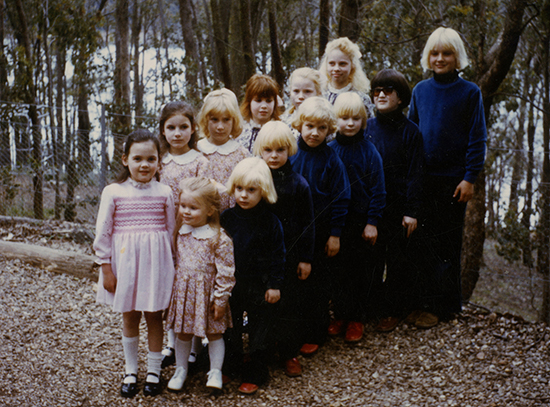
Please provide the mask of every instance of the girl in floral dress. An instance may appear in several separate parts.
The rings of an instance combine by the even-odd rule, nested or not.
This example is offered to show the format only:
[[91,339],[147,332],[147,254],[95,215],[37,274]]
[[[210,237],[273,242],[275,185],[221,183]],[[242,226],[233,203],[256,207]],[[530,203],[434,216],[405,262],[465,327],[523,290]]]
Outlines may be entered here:
[[187,375],[188,361],[193,336],[202,338],[207,337],[209,342],[210,369],[206,386],[215,389],[222,389],[222,368],[225,352],[225,344],[222,336],[226,329],[231,326],[231,315],[228,304],[228,298],[235,283],[233,245],[231,240],[220,226],[219,219],[220,196],[216,187],[211,181],[203,178],[188,178],[179,183],[180,190],[178,216],[179,230],[176,237],[177,254],[175,279],[166,324],[167,329],[173,329],[177,336],[175,343],[176,371],[168,385],[168,389],[174,391],[181,390]]

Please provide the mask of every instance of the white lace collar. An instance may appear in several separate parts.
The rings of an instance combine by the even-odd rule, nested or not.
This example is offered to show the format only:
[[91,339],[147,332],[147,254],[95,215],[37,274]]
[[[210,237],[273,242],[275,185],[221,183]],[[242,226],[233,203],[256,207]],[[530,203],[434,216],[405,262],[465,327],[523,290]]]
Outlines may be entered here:
[[196,159],[201,155],[199,152],[191,148],[188,152],[180,155],[173,155],[168,152],[162,160],[162,164],[167,164],[173,161],[177,164],[184,165],[192,162]]
[[129,176],[128,181],[130,184],[131,185],[138,189],[146,189],[151,187],[152,183],[154,180],[154,178],[147,182],[140,182],[136,181],[130,177]]
[[232,153],[237,150],[241,145],[232,139],[228,140],[225,144],[219,146],[211,143],[205,138],[200,140],[197,144],[198,149],[206,154],[212,154],[217,152],[222,155],[228,155]]
[[182,235],[192,233],[192,236],[198,239],[207,239],[212,237],[216,235],[217,231],[208,224],[201,226],[197,228],[190,226],[184,223],[179,230],[179,234]]
[[339,89],[334,88],[329,82],[327,85],[327,88],[329,92],[338,94],[346,92],[351,91],[352,85],[352,83],[350,83],[343,88]]

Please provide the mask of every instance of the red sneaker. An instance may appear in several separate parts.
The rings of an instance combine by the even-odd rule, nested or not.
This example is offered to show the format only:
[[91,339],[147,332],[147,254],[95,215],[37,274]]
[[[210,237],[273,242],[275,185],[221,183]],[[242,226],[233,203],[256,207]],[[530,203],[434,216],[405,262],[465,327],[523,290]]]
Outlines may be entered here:
[[336,336],[338,335],[343,331],[345,323],[343,320],[332,320],[328,328],[328,334],[331,336]]
[[285,361],[285,374],[290,377],[294,377],[301,376],[302,374],[302,368],[297,358],[296,357]]
[[258,390],[258,386],[256,384],[250,383],[243,383],[239,386],[238,391],[241,393],[246,394],[248,395],[253,394]]
[[310,356],[314,354],[318,351],[319,347],[319,345],[315,344],[307,344],[307,343],[301,346],[300,353],[305,356]]
[[349,342],[351,343],[360,341],[362,339],[364,328],[363,324],[359,322],[349,322],[347,326],[346,332],[345,335],[345,342]]

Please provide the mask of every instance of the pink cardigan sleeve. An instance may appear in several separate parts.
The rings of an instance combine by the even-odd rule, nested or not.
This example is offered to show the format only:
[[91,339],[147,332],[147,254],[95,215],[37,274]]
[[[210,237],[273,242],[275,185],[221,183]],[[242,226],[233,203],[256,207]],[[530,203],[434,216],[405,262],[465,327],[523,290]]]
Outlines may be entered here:
[[102,193],[101,200],[96,223],[96,236],[93,245],[94,250],[99,260],[95,260],[98,264],[111,263],[111,258],[113,223],[115,209],[115,205],[113,197],[111,193],[112,188],[106,187]]
[[226,305],[232,290],[235,284],[235,266],[234,259],[233,242],[226,233],[221,229],[216,249],[215,262],[217,271],[215,279],[214,296],[214,300],[215,304],[222,307]]

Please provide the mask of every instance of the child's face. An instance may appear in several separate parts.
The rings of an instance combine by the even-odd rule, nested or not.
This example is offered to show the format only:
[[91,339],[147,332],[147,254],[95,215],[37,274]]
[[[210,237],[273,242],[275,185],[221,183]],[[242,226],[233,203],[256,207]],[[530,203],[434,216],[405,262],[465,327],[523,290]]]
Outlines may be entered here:
[[264,98],[259,96],[252,99],[250,107],[252,118],[257,124],[263,125],[271,119],[274,109],[275,104],[275,100],[272,98]]
[[301,136],[304,141],[309,147],[314,148],[322,144],[326,138],[328,134],[328,127],[326,123],[319,121],[305,121],[302,125],[301,132]]
[[261,152],[261,156],[264,161],[268,164],[269,168],[275,170],[283,166],[287,162],[288,158],[288,147],[284,146],[280,147],[269,146],[265,146]]
[[254,208],[262,199],[261,189],[254,185],[243,186],[241,185],[235,185],[234,195],[236,202],[241,208],[246,210]]
[[210,136],[209,141],[216,145],[222,145],[226,143],[229,139],[233,128],[233,120],[231,116],[227,113],[223,114],[213,114],[209,115],[208,122],[208,128]]
[[179,155],[184,154],[190,150],[188,143],[194,131],[189,118],[183,115],[179,114],[171,117],[164,123],[163,133],[170,147],[169,150],[170,154]]
[[339,49],[334,49],[328,54],[327,59],[327,68],[331,83],[335,88],[339,89],[347,86],[350,81],[350,76],[352,68],[352,64],[350,58],[344,53]]
[[392,111],[396,110],[401,103],[401,99],[399,98],[397,93],[393,87],[389,86],[382,87],[376,87],[373,92],[374,98],[374,102],[377,109],[380,113],[388,113]]
[[209,217],[213,214],[215,208],[209,208],[192,194],[188,190],[183,190],[180,195],[179,206],[179,214],[182,218],[183,223],[193,227],[198,227],[206,225]]
[[293,106],[297,108],[301,105],[303,101],[310,97],[318,96],[315,87],[314,83],[309,79],[302,77],[298,77],[293,80],[290,92],[290,100]]
[[345,136],[351,137],[357,134],[361,130],[363,121],[360,116],[353,116],[345,115],[338,118],[337,123],[338,131]]
[[133,143],[130,148],[128,156],[123,155],[122,162],[124,166],[128,167],[131,178],[136,181],[144,183],[149,182],[155,175],[159,166],[159,157],[157,148],[154,142],[150,140],[141,142]]
[[444,49],[442,45],[438,45],[429,53],[429,64],[433,71],[437,74],[444,74],[449,73],[457,69],[457,62],[455,54],[451,49]]

